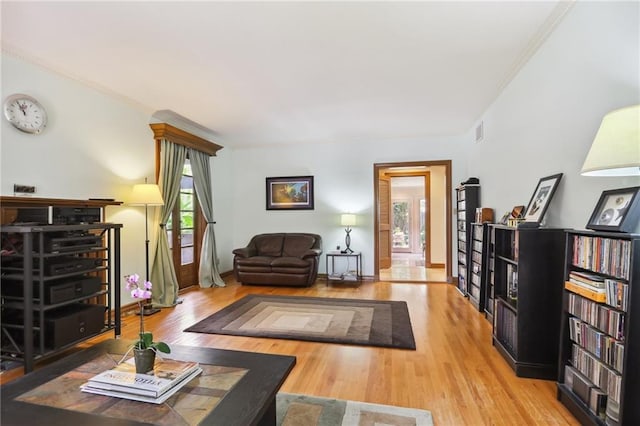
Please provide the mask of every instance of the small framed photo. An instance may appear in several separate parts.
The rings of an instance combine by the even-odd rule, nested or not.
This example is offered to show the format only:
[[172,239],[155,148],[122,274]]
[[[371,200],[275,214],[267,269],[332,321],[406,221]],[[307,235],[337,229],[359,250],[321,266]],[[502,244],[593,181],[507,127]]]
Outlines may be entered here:
[[594,230],[622,232],[633,232],[638,225],[640,218],[640,186],[613,190],[608,190],[603,192],[590,218],[586,228]]
[[557,188],[563,174],[557,174],[541,178],[533,194],[524,214],[524,218],[525,222],[531,222],[539,224],[543,219],[544,215]]
[[266,177],[266,210],[302,210],[306,209],[310,210],[314,210],[314,199],[313,176],[298,176],[294,177]]

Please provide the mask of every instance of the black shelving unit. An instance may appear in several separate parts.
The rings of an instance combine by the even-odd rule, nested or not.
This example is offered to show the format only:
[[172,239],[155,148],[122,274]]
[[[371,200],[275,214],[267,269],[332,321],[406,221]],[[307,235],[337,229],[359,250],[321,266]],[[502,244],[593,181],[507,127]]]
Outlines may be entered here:
[[513,369],[517,376],[553,380],[557,377],[558,346],[564,262],[564,230],[551,228],[521,229],[493,224],[489,224],[495,239],[493,248],[495,309],[493,320],[493,344]]
[[[640,263],[640,235],[606,232],[580,231],[567,231],[566,244],[565,287],[563,294],[558,372],[557,397],[583,425],[640,425],[640,370],[637,364],[640,357]],[[575,284],[581,282],[579,274],[587,274],[593,282],[602,282],[604,293]]]
[[486,264],[485,269],[485,316],[490,323],[493,323],[495,304],[495,228],[488,224],[487,225],[486,237],[487,243],[485,254],[485,260]]
[[55,354],[80,342],[112,329],[116,337],[121,334],[120,301],[120,234],[121,224],[96,223],[75,225],[3,225],[0,229],[2,240],[2,270],[1,281],[2,297],[1,356],[4,361],[23,362],[25,374],[32,371],[36,360]]
[[486,255],[489,241],[488,236],[488,223],[473,223],[472,225],[471,263],[470,274],[470,278],[467,283],[469,291],[469,300],[480,312],[484,312],[485,308],[487,275],[486,276],[487,260]]
[[470,268],[471,264],[472,223],[474,222],[476,209],[479,206],[480,184],[467,184],[456,188],[456,194],[457,200],[456,204],[457,210],[457,268],[458,274],[457,289],[466,297],[469,293],[469,281],[471,277],[471,272]]

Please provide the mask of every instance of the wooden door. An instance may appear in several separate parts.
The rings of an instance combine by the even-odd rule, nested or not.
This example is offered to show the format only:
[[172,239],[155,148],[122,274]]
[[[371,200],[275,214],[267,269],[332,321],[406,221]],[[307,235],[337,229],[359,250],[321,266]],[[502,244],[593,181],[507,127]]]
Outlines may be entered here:
[[201,213],[195,192],[190,164],[187,158],[181,180],[180,195],[167,224],[167,230],[170,247],[172,251],[174,266],[178,280],[179,290],[188,287],[198,284],[198,270],[200,250],[200,242],[202,238],[201,223]]
[[379,269],[386,269],[391,267],[392,242],[391,229],[391,185],[390,178],[386,176],[380,176],[378,187],[379,192],[378,215],[378,227],[379,233],[378,237],[379,247]]

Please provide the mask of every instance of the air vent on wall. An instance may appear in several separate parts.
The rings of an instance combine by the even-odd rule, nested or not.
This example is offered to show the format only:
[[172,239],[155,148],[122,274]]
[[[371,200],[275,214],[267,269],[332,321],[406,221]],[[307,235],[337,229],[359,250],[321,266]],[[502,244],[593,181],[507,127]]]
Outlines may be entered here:
[[475,141],[478,142],[482,140],[484,135],[483,126],[483,122],[480,122],[476,128],[475,135]]

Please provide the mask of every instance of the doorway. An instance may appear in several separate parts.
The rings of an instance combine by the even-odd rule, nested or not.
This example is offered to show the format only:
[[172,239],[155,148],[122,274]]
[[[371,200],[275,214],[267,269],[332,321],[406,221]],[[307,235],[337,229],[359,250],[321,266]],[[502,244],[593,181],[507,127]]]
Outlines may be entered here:
[[442,282],[452,282],[451,249],[451,160],[435,161],[374,164],[375,222],[375,254],[374,265],[376,278],[385,281]]

